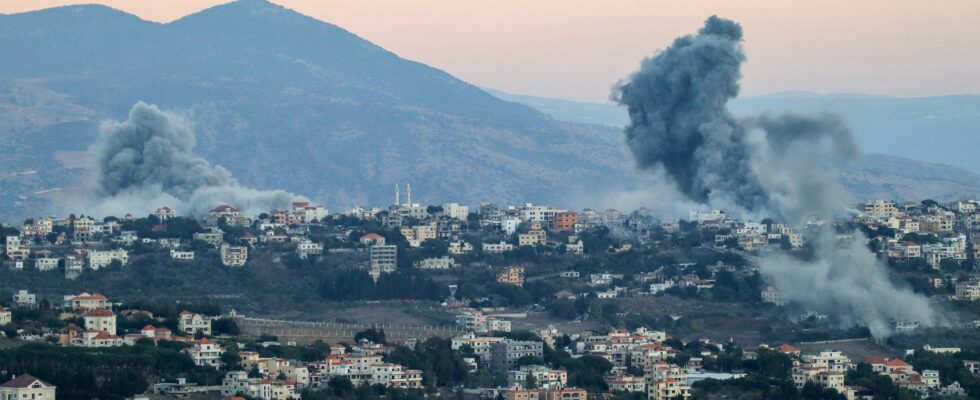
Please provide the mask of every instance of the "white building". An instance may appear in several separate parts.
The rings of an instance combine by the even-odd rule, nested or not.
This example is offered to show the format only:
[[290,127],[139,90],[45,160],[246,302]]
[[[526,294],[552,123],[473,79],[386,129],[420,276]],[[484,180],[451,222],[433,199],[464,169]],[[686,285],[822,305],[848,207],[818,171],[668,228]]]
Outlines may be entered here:
[[55,400],[56,396],[56,387],[53,385],[28,374],[23,374],[12,379],[0,385],[0,400]]
[[195,255],[193,251],[186,251],[170,250],[170,255],[172,259],[179,260],[193,260]]
[[35,259],[35,268],[40,271],[48,271],[52,270],[57,269],[60,260],[57,258],[47,257]]
[[512,251],[514,247],[512,244],[501,241],[500,243],[483,243],[482,248],[484,253],[491,254],[500,254],[508,251]]
[[446,256],[438,258],[427,258],[420,261],[415,262],[414,266],[419,269],[449,269],[455,266],[455,260],[451,257]]
[[443,214],[451,218],[466,221],[469,213],[468,206],[457,204],[459,203],[447,203],[442,205],[443,209]]
[[104,268],[110,265],[112,261],[117,260],[123,265],[128,264],[128,252],[124,249],[115,249],[117,250],[99,251],[93,250],[88,252],[87,256],[88,258],[88,265],[91,270],[98,270]]
[[243,246],[232,246],[225,243],[220,246],[220,254],[223,265],[233,267],[240,267],[245,265],[248,257],[248,248]]
[[224,352],[223,348],[215,342],[206,338],[204,338],[198,341],[195,341],[192,347],[182,350],[188,354],[196,366],[206,366],[215,368],[219,368],[221,365],[221,356]]
[[178,328],[181,332],[185,332],[189,334],[195,334],[199,332],[205,335],[211,335],[212,318],[185,310],[179,314]]

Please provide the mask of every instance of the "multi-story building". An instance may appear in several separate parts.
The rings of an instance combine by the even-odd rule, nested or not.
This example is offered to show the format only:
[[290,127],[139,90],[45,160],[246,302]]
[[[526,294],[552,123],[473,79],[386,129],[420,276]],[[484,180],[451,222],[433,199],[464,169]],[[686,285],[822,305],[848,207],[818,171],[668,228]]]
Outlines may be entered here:
[[537,389],[562,389],[566,387],[567,383],[567,371],[563,370],[557,370],[541,365],[529,365],[521,366],[518,370],[507,371],[508,383],[508,387],[520,386],[524,387],[530,376],[535,384]]
[[559,232],[575,232],[575,226],[578,222],[578,214],[574,212],[559,212],[554,214],[554,219],[552,223],[552,230]]
[[397,246],[393,245],[374,245],[369,248],[370,270],[369,272],[376,281],[382,273],[393,273],[397,268]]
[[96,308],[89,311],[82,315],[85,327],[88,330],[92,330],[103,331],[110,335],[116,335],[116,316],[112,311],[102,308]]
[[219,368],[221,365],[221,356],[224,352],[224,350],[220,345],[213,341],[206,338],[193,342],[192,347],[183,350],[193,361],[196,366],[207,366],[215,368]]
[[12,297],[13,303],[16,307],[23,307],[32,308],[37,306],[36,295],[31,293],[26,290],[20,290]]
[[534,222],[531,226],[528,232],[519,234],[518,237],[519,246],[532,246],[543,245],[547,243],[547,233],[542,229],[540,224]]
[[323,246],[319,243],[313,242],[305,238],[296,244],[296,248],[297,256],[301,259],[306,259],[311,256],[319,256],[323,250]]
[[8,324],[12,322],[12,314],[10,310],[0,306],[0,326]]
[[211,335],[212,331],[212,319],[213,318],[185,310],[179,314],[178,329],[182,332],[190,334],[195,334],[200,333],[204,335]]
[[506,339],[499,342],[493,343],[490,348],[490,357],[489,364],[492,370],[499,372],[504,372],[513,369],[517,367],[517,360],[526,356],[531,356],[539,358],[543,356],[543,343],[535,341],[521,341]]
[[524,268],[515,266],[513,267],[509,267],[504,270],[497,275],[497,283],[516,285],[517,286],[522,286],[524,283]]
[[974,280],[963,281],[957,282],[955,289],[956,298],[970,300],[980,300],[980,281]]
[[502,241],[499,243],[482,243],[482,252],[489,254],[500,254],[509,251],[513,251],[513,245]]
[[88,263],[88,267],[93,270],[98,270],[107,267],[114,261],[119,261],[122,265],[126,265],[128,262],[128,252],[124,249],[115,249],[117,250],[98,251],[92,250],[87,253]]
[[769,303],[781,306],[784,305],[784,301],[783,301],[779,291],[772,285],[768,285],[761,293],[761,299],[763,303]]
[[505,400],[587,400],[588,396],[584,389],[570,388],[569,389],[547,390],[530,389],[532,390],[516,389],[508,390],[505,395]]
[[222,264],[231,267],[239,267],[244,266],[247,261],[248,255],[248,248],[243,246],[232,246],[226,243],[223,243],[220,248],[220,253]]

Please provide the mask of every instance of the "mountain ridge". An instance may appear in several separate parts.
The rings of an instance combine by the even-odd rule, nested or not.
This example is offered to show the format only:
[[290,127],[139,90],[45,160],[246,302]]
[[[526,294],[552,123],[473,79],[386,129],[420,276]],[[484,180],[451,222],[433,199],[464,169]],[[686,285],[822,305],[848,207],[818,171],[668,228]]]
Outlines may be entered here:
[[13,205],[0,211],[26,215],[51,212],[53,193],[84,194],[83,184],[91,174],[84,157],[101,120],[121,120],[136,101],[144,101],[184,115],[194,122],[197,133],[196,153],[229,170],[241,183],[263,189],[282,188],[334,207],[387,204],[394,184],[410,182],[419,200],[432,202],[457,201],[472,204],[487,201],[516,203],[568,201],[568,193],[589,193],[649,186],[649,177],[634,170],[619,129],[565,121],[533,107],[497,97],[446,72],[401,57],[338,27],[265,1],[253,0],[222,4],[162,25],[105,6],[75,6],[0,16],[0,52],[13,56],[0,58],[0,142],[0,181],[0,203]]

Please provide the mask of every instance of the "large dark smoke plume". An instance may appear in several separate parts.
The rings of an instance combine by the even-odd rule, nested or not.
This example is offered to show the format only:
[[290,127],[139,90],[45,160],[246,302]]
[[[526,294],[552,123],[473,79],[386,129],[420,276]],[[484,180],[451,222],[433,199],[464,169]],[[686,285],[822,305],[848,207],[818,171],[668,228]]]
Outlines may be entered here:
[[[696,202],[753,217],[771,216],[796,225],[807,219],[830,219],[845,209],[847,198],[832,167],[859,155],[850,131],[841,118],[831,115],[769,114],[739,119],[728,110],[727,103],[738,95],[741,64],[747,59],[742,49],[742,27],[735,22],[712,16],[696,34],[677,38],[670,47],[643,61],[640,69],[614,89],[613,99],[628,108],[631,122],[625,129],[626,140],[640,168],[661,172],[683,194]],[[888,335],[889,319],[913,319],[927,325],[937,321],[925,298],[891,284],[883,267],[863,245],[863,236],[854,232],[854,245],[842,249],[835,245],[831,232],[825,230],[814,242],[818,258],[809,264],[781,255],[766,256],[759,264],[763,274],[777,285],[784,297],[811,309],[836,315],[842,323],[864,323],[879,337]]]
[[225,168],[213,165],[193,152],[196,142],[191,122],[176,114],[163,111],[156,106],[138,102],[131,108],[127,121],[108,121],[102,124],[99,131],[99,140],[93,149],[97,173],[93,193],[97,199],[99,211],[108,214],[118,214],[126,212],[148,213],[162,206],[177,207],[180,213],[200,214],[219,204],[229,204],[253,212],[285,207],[300,197],[281,190],[267,191],[242,187]]

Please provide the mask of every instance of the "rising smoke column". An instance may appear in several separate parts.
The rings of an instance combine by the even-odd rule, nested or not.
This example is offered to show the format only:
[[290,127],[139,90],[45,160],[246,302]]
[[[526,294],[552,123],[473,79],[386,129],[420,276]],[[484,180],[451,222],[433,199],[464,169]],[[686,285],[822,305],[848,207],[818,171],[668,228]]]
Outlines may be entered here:
[[[810,218],[829,220],[845,209],[846,195],[837,181],[836,171],[827,165],[851,159],[859,154],[850,131],[841,119],[833,115],[765,114],[740,120],[729,111],[726,104],[738,95],[741,64],[746,60],[741,46],[743,29],[736,22],[711,16],[697,34],[677,38],[670,47],[643,61],[640,70],[614,88],[612,99],[627,107],[632,122],[625,128],[626,141],[640,169],[659,171],[687,197],[697,202],[750,216],[771,215],[796,225]],[[928,325],[938,322],[926,299],[906,289],[897,288],[889,281],[886,269],[863,244],[863,235],[854,231],[852,243],[840,249],[828,227],[815,235],[815,259],[806,263],[782,254],[764,256],[758,264],[763,275],[777,286],[784,298],[810,309],[835,316],[841,324],[860,323],[868,326],[877,338],[890,334],[889,319],[910,319]]]
[[178,207],[181,212],[200,214],[219,204],[229,204],[253,212],[285,207],[300,197],[281,190],[265,191],[243,187],[222,167],[213,165],[193,152],[196,142],[191,122],[178,115],[160,110],[157,106],[138,102],[131,108],[127,121],[106,121],[99,128],[99,139],[93,149],[97,173],[92,191],[97,200],[99,211],[109,214],[128,212],[148,213],[162,206]]

